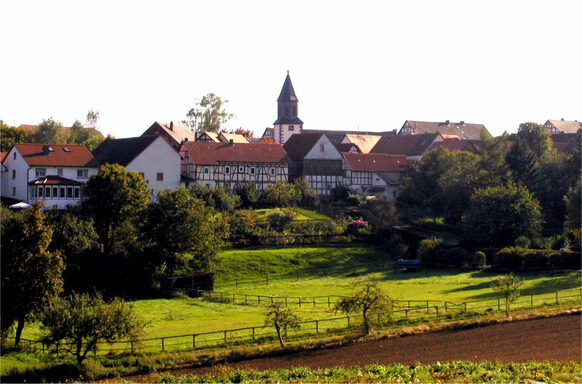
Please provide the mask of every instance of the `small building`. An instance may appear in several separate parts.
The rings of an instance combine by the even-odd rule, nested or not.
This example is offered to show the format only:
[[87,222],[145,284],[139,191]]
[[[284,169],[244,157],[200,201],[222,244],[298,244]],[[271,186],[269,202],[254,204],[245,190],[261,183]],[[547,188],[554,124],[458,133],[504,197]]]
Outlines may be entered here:
[[413,160],[420,161],[425,152],[431,149],[434,144],[445,140],[439,132],[435,133],[429,134],[400,135],[390,136],[385,136],[381,138],[371,151],[370,153],[382,153],[392,155],[404,155],[409,161]]
[[235,190],[244,184],[251,184],[258,190],[263,190],[269,185],[279,181],[288,181],[289,161],[287,154],[280,144],[260,144],[201,142],[184,142],[180,150],[182,158],[181,170],[183,178],[187,181],[186,186],[193,182],[212,188],[221,186],[231,190]]
[[286,150],[291,161],[289,171],[291,181],[299,177],[304,177],[314,191],[321,196],[325,196],[330,195],[332,189],[343,183],[343,157],[334,144],[325,134],[321,133],[309,134],[303,133],[303,134],[291,136],[284,146],[285,152]]
[[150,136],[159,135],[178,151],[182,142],[187,141],[195,141],[195,135],[193,131],[188,127],[184,125],[176,124],[172,122],[169,124],[163,124],[156,121],[141,135],[144,136]]
[[55,207],[62,210],[69,205],[77,205],[82,197],[81,186],[92,175],[98,172],[98,162],[88,149],[83,145],[68,145],[16,143],[8,151],[2,161],[3,168],[2,175],[2,196],[31,204],[35,202],[42,202],[46,208]]
[[563,119],[558,120],[547,120],[544,125],[552,135],[557,134],[574,134],[578,132],[578,131],[582,129],[582,123],[578,122],[577,120],[573,121],[567,121]]
[[93,152],[93,154],[100,164],[118,164],[124,167],[128,171],[133,171],[138,173],[143,177],[147,184],[154,194],[163,189],[168,189],[175,190],[180,184],[180,169],[181,159],[177,150],[171,145],[160,135],[146,136],[117,139],[107,139],[98,146]]
[[342,153],[344,158],[345,176],[344,181],[345,185],[361,195],[366,196],[374,196],[390,200],[394,200],[397,194],[398,188],[402,181],[402,178],[407,170],[408,162],[405,156],[401,155],[374,154],[352,153]]
[[397,135],[407,135],[430,134],[439,133],[443,135],[449,135],[456,136],[464,140],[480,140],[481,131],[482,132],[492,137],[483,124],[465,123],[463,120],[457,123],[447,120],[444,122],[432,122],[420,121],[406,120]]

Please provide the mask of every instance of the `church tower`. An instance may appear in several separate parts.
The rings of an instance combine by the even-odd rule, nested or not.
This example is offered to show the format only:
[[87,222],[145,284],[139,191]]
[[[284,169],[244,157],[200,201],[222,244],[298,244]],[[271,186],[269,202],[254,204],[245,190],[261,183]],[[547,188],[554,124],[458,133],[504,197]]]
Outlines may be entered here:
[[279,144],[284,145],[291,135],[301,133],[303,123],[301,119],[298,118],[298,100],[295,94],[288,71],[280,94],[277,100],[278,106],[278,117],[274,124],[274,141]]

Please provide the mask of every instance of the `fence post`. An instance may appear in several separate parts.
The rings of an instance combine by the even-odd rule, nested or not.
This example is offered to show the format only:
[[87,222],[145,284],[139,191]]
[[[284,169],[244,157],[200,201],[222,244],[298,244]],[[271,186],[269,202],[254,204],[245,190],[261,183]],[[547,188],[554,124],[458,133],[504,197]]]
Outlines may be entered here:
[[297,298],[299,299],[299,307],[301,307],[301,297]]
[[162,344],[162,352],[166,351],[165,350],[165,340],[162,336],[161,340]]
[[556,291],[555,295],[556,293],[556,304],[559,304],[558,291]]
[[300,280],[299,279],[299,272],[296,272],[296,281]]
[[429,301],[428,300],[426,301],[427,313],[429,312]]
[[252,327],[252,340],[255,340],[255,327]]
[[445,300],[444,307],[445,312],[447,312],[447,303]]
[[258,299],[258,304],[260,304],[260,295],[257,295]]
[[266,279],[266,285],[270,284],[269,283],[269,278],[267,274]]
[[235,304],[235,295],[233,292],[232,296],[233,304]]
[[533,293],[530,297],[530,305],[533,306]]
[[350,317],[351,316],[347,315],[348,324],[348,328],[350,325]]
[[287,308],[288,304],[288,298],[289,297],[285,296],[285,305]]
[[409,299],[408,304],[408,308],[410,308],[411,307],[411,303]]
[[249,303],[248,302],[247,298],[248,298],[247,294],[245,294],[245,304]]
[[235,282],[237,288],[238,286],[238,279],[235,279]]
[[196,349],[196,335],[194,334],[191,336],[193,337],[192,341],[193,349]]
[[467,313],[467,304],[468,303],[464,302],[464,312]]
[[405,309],[405,318],[407,321],[408,317],[408,309]]
[[498,311],[500,311],[501,310],[500,305],[500,298],[498,298],[497,302],[498,300]]
[[316,304],[315,297],[313,297],[313,305],[315,308]]
[[223,299],[223,295],[221,291],[220,293],[220,300],[222,303]]
[[438,305],[435,306],[436,311],[436,315],[438,318],[439,314],[439,309]]
[[271,304],[273,304],[273,296],[271,296]]
[[315,321],[316,329],[316,334],[320,333],[319,332],[319,327],[318,325],[319,321],[317,320]]
[[328,309],[330,306],[330,296],[328,296]]
[[227,330],[224,330],[224,342],[226,345],[227,341]]

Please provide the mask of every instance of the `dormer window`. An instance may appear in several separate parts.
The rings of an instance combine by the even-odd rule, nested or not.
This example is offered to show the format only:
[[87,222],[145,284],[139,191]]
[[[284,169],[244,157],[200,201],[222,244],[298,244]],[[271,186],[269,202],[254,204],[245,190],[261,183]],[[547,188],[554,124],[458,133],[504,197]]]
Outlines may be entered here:
[[45,177],[46,175],[46,168],[36,168],[35,171],[35,177],[38,178]]
[[80,179],[86,179],[88,176],[88,170],[86,169],[77,169],[77,178]]
[[325,146],[324,144],[320,144],[320,152],[325,152]]

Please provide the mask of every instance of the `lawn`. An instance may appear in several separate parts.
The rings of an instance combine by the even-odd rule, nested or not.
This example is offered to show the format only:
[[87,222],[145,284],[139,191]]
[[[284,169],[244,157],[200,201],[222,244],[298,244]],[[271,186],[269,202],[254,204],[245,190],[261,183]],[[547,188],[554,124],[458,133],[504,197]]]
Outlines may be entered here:
[[[329,217],[318,213],[312,210],[301,208],[289,208],[292,212],[296,214],[293,221],[297,222],[316,221],[322,221],[329,220]],[[257,215],[259,221],[265,221],[268,215],[276,209],[258,209],[254,211]]]

